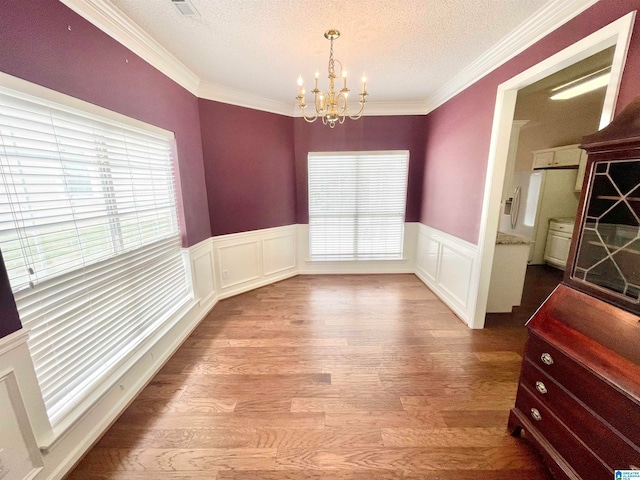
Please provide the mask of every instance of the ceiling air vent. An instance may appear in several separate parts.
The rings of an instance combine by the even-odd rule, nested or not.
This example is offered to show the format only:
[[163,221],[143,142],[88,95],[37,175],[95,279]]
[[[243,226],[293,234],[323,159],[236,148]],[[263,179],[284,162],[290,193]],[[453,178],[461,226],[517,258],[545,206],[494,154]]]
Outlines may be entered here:
[[177,9],[179,13],[185,16],[199,16],[199,14],[195,8],[189,0],[170,0],[172,5]]

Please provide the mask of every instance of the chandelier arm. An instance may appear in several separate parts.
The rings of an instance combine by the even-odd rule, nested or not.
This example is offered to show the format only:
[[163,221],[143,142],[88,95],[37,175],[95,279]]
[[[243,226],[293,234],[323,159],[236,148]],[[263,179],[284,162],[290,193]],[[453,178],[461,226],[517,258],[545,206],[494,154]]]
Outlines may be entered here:
[[356,120],[362,117],[366,100],[365,98],[368,94],[365,92],[360,94],[361,98],[360,102],[360,110],[354,115],[349,114],[349,116],[352,120]]
[[303,105],[299,105],[300,110],[303,118],[309,123],[311,123],[317,120],[318,116],[317,112],[316,114],[311,116],[307,115],[305,111],[306,105],[306,103],[303,107]]

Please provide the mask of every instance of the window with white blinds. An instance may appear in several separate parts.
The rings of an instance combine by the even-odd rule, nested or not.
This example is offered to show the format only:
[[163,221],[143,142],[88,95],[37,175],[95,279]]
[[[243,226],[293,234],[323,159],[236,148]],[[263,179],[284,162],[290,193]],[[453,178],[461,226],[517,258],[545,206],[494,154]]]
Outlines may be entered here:
[[170,137],[2,88],[0,92],[0,245],[22,322],[30,331],[29,346],[49,416],[54,426],[73,410],[156,329],[189,299],[189,293],[180,247]]
[[381,151],[377,152],[352,152],[308,153],[309,222],[310,256],[312,260],[385,260],[402,259],[409,151]]

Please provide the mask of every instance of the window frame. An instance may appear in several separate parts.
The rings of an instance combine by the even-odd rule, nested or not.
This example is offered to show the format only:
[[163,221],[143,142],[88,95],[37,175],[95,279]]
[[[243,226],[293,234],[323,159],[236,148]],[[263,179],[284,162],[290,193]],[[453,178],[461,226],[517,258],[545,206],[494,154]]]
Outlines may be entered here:
[[[408,175],[410,160],[410,152],[406,150],[382,150],[378,151],[345,151],[323,152],[309,152],[307,156],[309,229],[309,259],[314,262],[333,261],[355,261],[359,262],[382,261],[396,261],[404,259],[404,241],[408,187]],[[401,180],[402,192],[396,192],[396,202],[400,199],[402,207],[397,207],[395,212],[378,215],[379,217],[389,219],[401,217],[396,227],[400,230],[395,240],[398,250],[391,252],[374,252],[366,253],[363,243],[364,234],[360,235],[364,219],[377,217],[374,213],[362,214],[367,208],[371,209],[371,203],[363,207],[361,203],[371,201],[372,193],[365,191],[361,196],[357,193],[367,185],[362,180],[361,172],[363,168],[361,161],[375,159],[372,164],[364,164],[364,170],[377,168],[374,162],[386,159],[400,163],[401,173],[396,172],[391,181]],[[356,192],[354,198],[353,212],[349,213],[331,215],[331,213],[319,215],[313,211],[318,209],[312,204],[319,199],[314,198],[314,191],[319,185],[313,177],[313,161],[322,162],[323,158],[334,162],[338,162],[343,159],[353,162],[354,171],[347,173],[355,177],[351,181]],[[345,226],[352,222],[353,234],[350,242],[352,246],[352,253],[314,253],[314,241],[321,235],[314,235],[313,229],[319,224],[314,223],[322,217],[335,219],[340,216],[346,219]],[[371,229],[385,229],[385,221],[367,226]],[[346,194],[342,197],[348,200],[351,195]],[[390,204],[385,208],[394,208]],[[392,224],[386,224],[387,229]],[[347,237],[344,243],[348,243]]]
[[[136,331],[145,333],[129,342],[131,348],[115,358],[100,374],[98,379],[80,398],[76,399],[53,419],[47,410],[55,437],[60,435],[81,417],[117,380],[127,366],[143,352],[147,345],[172,326],[174,321],[182,316],[193,300],[193,294],[187,261],[182,247],[183,225],[180,219],[179,180],[175,140],[173,132],[89,103],[12,76],[0,72],[0,90],[9,95],[26,98],[42,105],[51,104],[62,111],[66,109],[76,115],[125,128],[129,131],[139,131],[145,134],[164,139],[167,143],[170,167],[173,172],[171,190],[173,198],[169,205],[170,217],[175,219],[173,233],[162,240],[149,242],[147,237],[140,246],[123,250],[118,254],[90,264],[88,270],[96,272],[101,269],[100,276],[109,269],[113,270],[112,262],[143,252],[145,257],[136,261],[149,262],[153,257],[161,258],[158,248],[171,249],[172,272],[179,272],[178,287],[170,286],[172,292],[176,292],[171,305],[148,310],[153,310],[152,318],[145,323],[138,326]],[[143,277],[152,277],[168,285],[166,274],[163,279],[156,269],[146,270],[137,267]],[[66,279],[53,276],[42,281],[42,284],[62,282]],[[21,319],[24,329],[33,337],[33,330],[28,323]],[[31,289],[22,289],[13,295],[19,301],[21,296]],[[78,270],[63,272],[60,277],[73,277]],[[164,266],[162,272],[169,272]],[[157,292],[154,298],[158,298]]]

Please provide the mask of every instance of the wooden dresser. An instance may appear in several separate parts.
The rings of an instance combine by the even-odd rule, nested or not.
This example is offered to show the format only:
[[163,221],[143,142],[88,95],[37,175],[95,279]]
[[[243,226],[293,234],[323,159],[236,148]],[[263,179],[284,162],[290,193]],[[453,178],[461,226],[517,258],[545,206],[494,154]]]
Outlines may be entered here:
[[582,147],[588,152],[587,172],[564,280],[528,322],[529,333],[515,405],[510,414],[508,427],[513,434],[524,436],[538,447],[555,479],[614,480],[615,470],[640,470],[640,96],[605,129],[583,139]]

